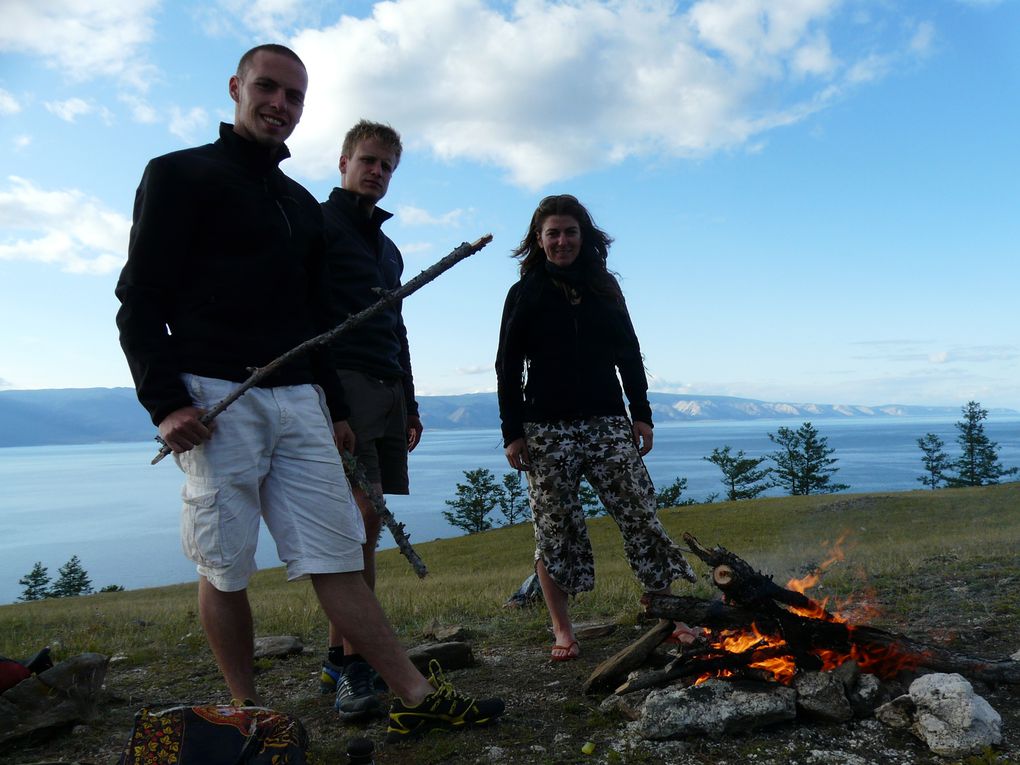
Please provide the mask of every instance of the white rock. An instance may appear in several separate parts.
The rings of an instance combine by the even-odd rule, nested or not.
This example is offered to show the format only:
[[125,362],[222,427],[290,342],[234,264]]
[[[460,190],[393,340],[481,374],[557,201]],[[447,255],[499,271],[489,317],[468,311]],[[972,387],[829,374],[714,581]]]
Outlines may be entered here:
[[647,698],[639,725],[640,734],[644,739],[657,740],[682,738],[693,735],[719,736],[731,732],[744,731],[796,718],[796,692],[789,687],[740,684],[717,680],[710,680],[700,685],[682,689],[668,688],[653,690]]
[[927,744],[934,753],[948,757],[960,757],[977,754],[986,748],[1001,743],[1001,717],[984,698],[975,694],[970,683],[959,674],[934,673],[920,677],[910,685],[909,694],[916,707],[912,731]]

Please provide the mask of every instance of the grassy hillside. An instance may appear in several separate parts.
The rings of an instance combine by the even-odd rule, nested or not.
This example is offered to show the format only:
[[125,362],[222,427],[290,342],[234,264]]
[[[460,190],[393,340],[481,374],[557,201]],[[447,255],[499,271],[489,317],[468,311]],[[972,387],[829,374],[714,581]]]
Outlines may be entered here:
[[[705,545],[723,545],[782,582],[827,559],[833,542],[841,537],[845,559],[831,567],[814,596],[864,601],[881,609],[866,621],[930,641],[961,642],[961,649],[979,655],[1009,655],[1020,647],[1020,482],[985,488],[879,494],[790,497],[686,507],[665,512],[662,520],[675,539],[690,531]],[[124,710],[96,728],[95,740],[78,738],[75,747],[108,747],[127,738],[131,712],[144,703],[186,698],[195,702],[226,700],[197,620],[193,584],[0,607],[0,655],[25,656],[48,644],[59,658],[90,650],[123,658],[112,667],[107,687],[124,702]],[[415,546],[429,567],[430,577],[419,581],[395,549],[379,552],[379,594],[387,612],[406,644],[420,643],[431,626],[464,625],[474,629],[476,652],[530,652],[543,668],[548,639],[544,608],[507,611],[499,607],[532,570],[533,540],[530,524]],[[303,720],[321,700],[313,697],[311,681],[325,638],[325,626],[308,583],[286,584],[280,568],[259,572],[250,589],[258,635],[298,634],[310,651],[302,665],[264,667],[262,682],[272,700],[276,681],[282,682]],[[597,590],[578,598],[572,608],[576,621],[611,621],[632,626],[638,617],[639,589],[623,558],[619,532],[608,518],[590,523],[597,564]],[[682,583],[675,588],[708,598],[714,594],[704,580],[689,590]],[[334,736],[318,742],[323,759],[341,740]],[[630,640],[619,636],[600,649],[607,656]],[[577,669],[568,692],[578,695],[583,673]],[[695,569],[704,574],[704,566],[692,559]],[[509,721],[500,736],[515,730]],[[287,677],[274,680],[277,668]]]

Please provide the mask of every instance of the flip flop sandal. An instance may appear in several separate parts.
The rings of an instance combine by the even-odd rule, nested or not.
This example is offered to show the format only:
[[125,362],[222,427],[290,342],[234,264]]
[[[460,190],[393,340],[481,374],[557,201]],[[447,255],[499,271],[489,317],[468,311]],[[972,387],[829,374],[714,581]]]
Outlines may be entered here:
[[[566,652],[562,655],[551,654],[551,660],[559,662],[574,660],[580,657],[579,641],[575,640],[566,646],[558,645],[554,645],[551,650],[554,651],[561,651]],[[574,652],[575,646],[577,651]]]

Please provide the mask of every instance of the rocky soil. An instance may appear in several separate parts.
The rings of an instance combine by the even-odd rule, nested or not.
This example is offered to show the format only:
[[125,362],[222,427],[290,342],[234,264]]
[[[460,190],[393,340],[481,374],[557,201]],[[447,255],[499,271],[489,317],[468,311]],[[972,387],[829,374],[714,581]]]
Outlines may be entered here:
[[[507,713],[498,726],[451,735],[434,735],[411,745],[385,746],[383,720],[356,726],[340,724],[327,697],[318,695],[316,686],[320,656],[310,650],[299,656],[260,662],[260,686],[275,707],[299,716],[309,732],[311,764],[342,763],[345,742],[355,734],[377,741],[377,764],[404,763],[674,763],[681,765],[756,763],[763,765],[921,765],[953,762],[933,755],[920,740],[868,718],[840,725],[798,721],[733,737],[657,743],[640,739],[632,723],[613,713],[599,711],[600,698],[581,695],[581,685],[596,665],[640,635],[645,626],[617,625],[609,634],[584,640],[582,657],[574,662],[551,663],[545,647],[478,633],[473,637],[476,666],[449,673],[458,688],[475,695],[499,695],[507,700]],[[134,713],[142,706],[165,707],[180,703],[223,703],[219,677],[204,648],[191,661],[139,667],[114,661],[109,668],[101,717],[88,725],[36,734],[0,750],[0,761],[14,765],[33,763],[114,764],[130,730]],[[1003,745],[966,763],[1020,763],[1020,686],[992,688],[975,682],[975,689],[1002,715]],[[1004,658],[1017,650],[1018,635],[1000,634],[992,620],[986,625],[956,632],[969,637],[966,646],[955,640],[953,648],[976,655]],[[581,751],[588,741],[595,745],[591,755]],[[902,630],[917,638],[918,631]]]

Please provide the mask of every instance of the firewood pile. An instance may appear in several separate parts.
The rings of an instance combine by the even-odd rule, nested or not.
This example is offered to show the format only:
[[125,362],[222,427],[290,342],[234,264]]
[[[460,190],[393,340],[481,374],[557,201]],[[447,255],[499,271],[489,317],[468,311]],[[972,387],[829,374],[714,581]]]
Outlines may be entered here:
[[[645,597],[646,614],[661,621],[634,643],[599,665],[584,685],[587,693],[614,691],[619,694],[641,689],[676,684],[692,685],[713,678],[742,678],[790,685],[798,673],[833,670],[852,660],[860,671],[888,681],[904,673],[947,672],[990,683],[1020,684],[1020,662],[972,657],[913,640],[909,637],[868,626],[849,623],[803,593],[818,576],[795,580],[796,588],[779,586],[772,577],[755,570],[748,562],[722,547],[706,548],[691,534],[683,534],[690,551],[710,567],[712,581],[722,594],[721,600],[661,595]],[[675,621],[703,628],[703,635],[688,645],[678,645],[667,665],[627,678],[632,672],[645,665],[657,648],[673,634]]]
[[[683,535],[690,550],[710,567],[711,577],[723,598],[711,601],[693,597],[645,596],[645,613],[659,621],[641,637],[599,665],[583,685],[587,694],[609,694],[600,706],[634,721],[638,735],[647,740],[673,740],[705,735],[717,737],[804,718],[837,723],[874,717],[887,726],[909,731],[940,756],[967,756],[1002,743],[1001,716],[975,691],[967,678],[990,686],[1020,684],[1020,661],[987,659],[964,655],[870,626],[853,623],[804,594],[815,583],[829,561],[812,574],[783,587],[723,547],[705,548],[690,534]],[[666,654],[660,648],[667,640],[676,643]]]

